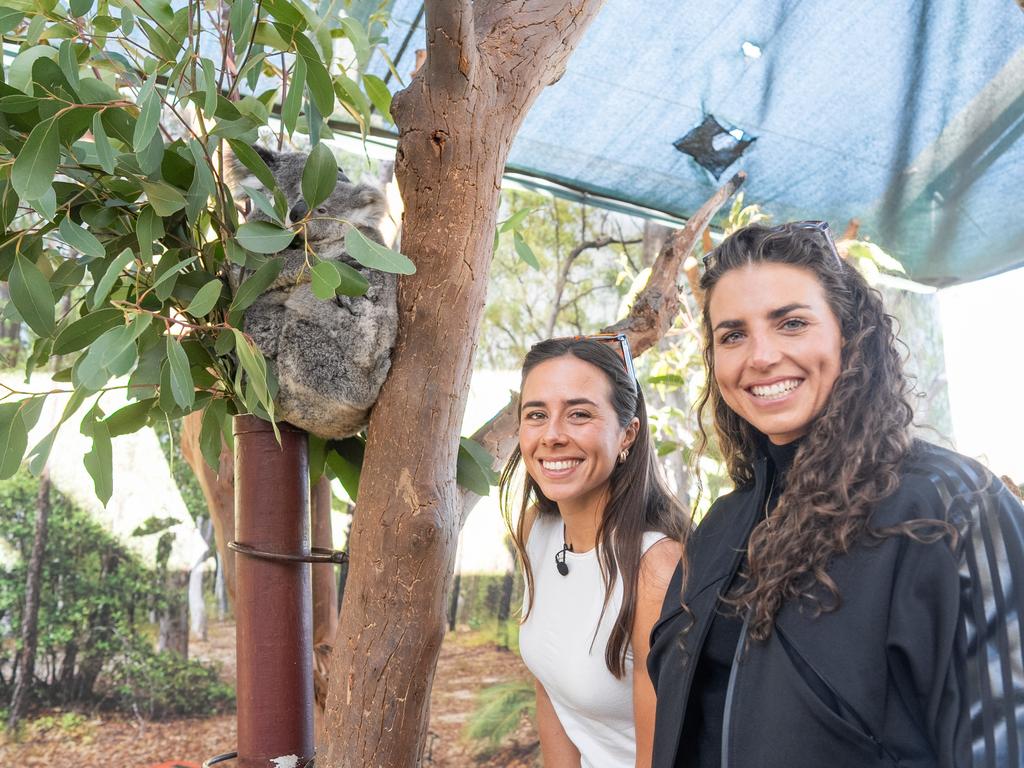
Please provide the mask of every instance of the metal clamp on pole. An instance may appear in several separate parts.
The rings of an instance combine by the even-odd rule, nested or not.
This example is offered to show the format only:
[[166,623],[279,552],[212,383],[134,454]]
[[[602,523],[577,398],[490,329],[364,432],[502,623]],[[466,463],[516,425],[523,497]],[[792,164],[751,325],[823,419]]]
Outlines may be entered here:
[[241,554],[261,559],[276,561],[341,564],[348,561],[348,554],[340,550],[320,547],[310,547],[310,554],[296,554],[280,553],[265,551],[237,541],[229,541],[227,545],[229,549]]

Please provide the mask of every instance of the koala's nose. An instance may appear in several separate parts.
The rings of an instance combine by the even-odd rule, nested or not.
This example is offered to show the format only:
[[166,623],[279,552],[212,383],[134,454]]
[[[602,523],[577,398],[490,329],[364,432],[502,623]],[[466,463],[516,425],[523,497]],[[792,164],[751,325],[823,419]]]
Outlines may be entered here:
[[289,215],[291,222],[295,222],[303,218],[309,212],[308,206],[302,201],[300,201],[290,210]]

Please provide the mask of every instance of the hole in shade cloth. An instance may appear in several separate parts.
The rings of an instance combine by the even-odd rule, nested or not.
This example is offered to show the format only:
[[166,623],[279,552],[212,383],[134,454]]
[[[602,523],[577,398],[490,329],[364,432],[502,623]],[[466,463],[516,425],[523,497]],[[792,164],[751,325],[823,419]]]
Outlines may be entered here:
[[757,59],[761,58],[762,53],[762,49],[755,44],[748,41],[744,41],[741,47],[743,53],[747,58]]
[[735,162],[756,139],[737,128],[726,130],[713,115],[707,114],[701,124],[673,143],[677,150],[694,158],[697,163],[709,171],[717,180],[726,169]]

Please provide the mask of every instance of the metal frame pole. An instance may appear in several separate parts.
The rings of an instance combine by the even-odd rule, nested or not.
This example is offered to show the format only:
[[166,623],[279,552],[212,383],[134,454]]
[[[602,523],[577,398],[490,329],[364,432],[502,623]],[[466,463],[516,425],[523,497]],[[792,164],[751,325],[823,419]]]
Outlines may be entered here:
[[[267,768],[272,765],[305,765],[314,755],[312,665],[311,580],[309,563],[260,558],[242,553],[236,556],[236,620],[238,756],[239,768]],[[235,453],[236,541],[253,549],[289,555],[310,554],[307,433],[290,425],[278,424],[282,442],[278,445],[271,423],[250,415],[234,416]]]

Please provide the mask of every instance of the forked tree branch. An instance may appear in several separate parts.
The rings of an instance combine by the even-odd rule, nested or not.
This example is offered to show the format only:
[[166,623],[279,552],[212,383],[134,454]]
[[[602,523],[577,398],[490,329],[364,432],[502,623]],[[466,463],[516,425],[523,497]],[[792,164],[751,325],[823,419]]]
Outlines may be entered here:
[[[689,219],[684,227],[676,232],[668,239],[655,260],[647,283],[634,302],[630,312],[623,320],[605,328],[602,332],[627,334],[634,357],[638,356],[658,342],[670,328],[680,308],[678,284],[683,265],[714,216],[745,182],[746,174],[740,171],[727,182]],[[514,392],[511,400],[473,435],[473,439],[485,447],[494,459],[493,467],[497,469],[505,462],[515,446],[515,434],[518,423],[517,415],[518,395]],[[480,497],[462,488],[462,522]]]

